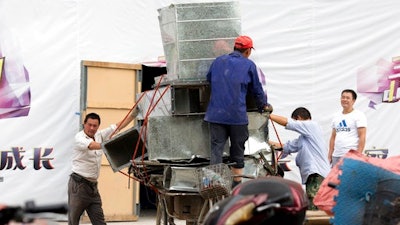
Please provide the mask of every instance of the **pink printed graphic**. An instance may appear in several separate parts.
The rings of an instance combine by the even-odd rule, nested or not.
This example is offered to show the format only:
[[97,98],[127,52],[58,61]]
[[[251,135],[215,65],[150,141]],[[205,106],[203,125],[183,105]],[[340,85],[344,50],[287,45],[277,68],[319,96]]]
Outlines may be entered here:
[[15,40],[18,40],[11,36],[11,34],[0,22],[0,119],[16,117],[27,116],[30,110],[30,105],[31,99],[29,81],[29,74],[22,62],[22,57],[20,57],[20,50]]
[[383,59],[379,59],[376,63],[359,69],[357,76],[357,91],[363,94],[370,99],[369,107],[374,108],[375,105],[383,102],[386,103],[391,103],[396,102],[400,100],[400,57],[393,57],[391,62]]

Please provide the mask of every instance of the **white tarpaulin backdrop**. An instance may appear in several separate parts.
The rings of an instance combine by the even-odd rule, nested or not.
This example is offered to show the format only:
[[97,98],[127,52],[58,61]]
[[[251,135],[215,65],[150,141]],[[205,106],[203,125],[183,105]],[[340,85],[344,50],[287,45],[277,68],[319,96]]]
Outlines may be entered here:
[[[67,182],[71,164],[71,153],[74,134],[79,130],[80,70],[80,60],[137,63],[154,60],[163,54],[157,10],[172,3],[192,3],[196,1],[177,1],[155,0],[143,1],[121,0],[0,0],[0,58],[5,57],[3,71],[9,71],[10,65],[14,63],[21,72],[25,68],[29,79],[23,81],[30,93],[29,115],[0,118],[0,203],[20,204],[27,200],[35,200],[39,204],[67,201]],[[368,127],[366,148],[389,148],[389,155],[400,154],[399,123],[400,102],[382,103],[382,88],[374,88],[380,81],[382,67],[390,65],[393,57],[400,56],[400,23],[398,19],[400,12],[400,3],[396,0],[318,0],[240,0],[242,19],[242,33],[252,37],[256,48],[251,57],[261,68],[267,77],[269,102],[274,106],[275,113],[290,117],[291,112],[298,106],[306,106],[323,128],[327,143],[331,132],[330,122],[332,114],[340,109],[340,91],[346,88],[359,90],[359,97],[355,106],[365,112],[368,119]],[[297,135],[278,126],[278,134],[282,141],[297,137]],[[2,98],[0,84],[0,109],[8,96]],[[22,84],[18,82],[9,86],[15,87]],[[368,88],[364,87],[363,81],[368,81]],[[362,70],[373,71],[361,75]],[[276,139],[273,133],[271,139]]]

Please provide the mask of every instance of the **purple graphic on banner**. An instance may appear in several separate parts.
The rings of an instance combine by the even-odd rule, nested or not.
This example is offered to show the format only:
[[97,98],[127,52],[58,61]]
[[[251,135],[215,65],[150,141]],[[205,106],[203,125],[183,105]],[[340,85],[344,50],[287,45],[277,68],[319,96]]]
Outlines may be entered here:
[[29,80],[29,74],[24,65],[20,53],[19,45],[16,42],[17,39],[12,37],[11,33],[5,26],[0,23],[0,119],[25,116],[29,115],[31,99]]
[[364,95],[370,100],[369,107],[375,109],[375,106],[380,103],[392,103],[396,102],[400,100],[400,57],[398,56],[392,58],[392,62],[382,59],[377,60],[376,63],[359,69],[357,75],[357,90]]

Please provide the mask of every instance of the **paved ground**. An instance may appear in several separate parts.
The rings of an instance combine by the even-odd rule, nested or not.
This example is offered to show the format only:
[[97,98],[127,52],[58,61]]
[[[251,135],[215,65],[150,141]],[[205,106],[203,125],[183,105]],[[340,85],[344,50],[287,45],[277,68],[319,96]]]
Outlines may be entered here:
[[[129,225],[127,224],[136,225],[155,225],[156,223],[156,210],[152,209],[145,209],[147,210],[142,210],[139,216],[137,221],[116,222],[107,222],[107,224],[112,225]],[[59,221],[55,222],[48,225],[67,225],[69,224],[65,221]],[[185,225],[186,223],[186,221],[182,220],[177,220],[175,219],[174,221],[176,225]],[[81,225],[88,225],[92,223],[90,223],[84,223]]]
[[[111,225],[156,225],[156,210],[153,209],[149,210],[145,210],[141,212],[137,221],[114,222],[109,222],[106,224]],[[307,211],[305,225],[329,225],[330,220],[330,216],[328,216],[325,212],[321,211]],[[34,223],[29,225],[68,225],[67,221],[66,221],[65,216],[60,218],[56,221],[38,221]],[[186,221],[174,219],[175,225],[186,225]],[[8,225],[22,225],[19,223],[11,223]],[[92,223],[81,223],[81,225],[89,225]]]

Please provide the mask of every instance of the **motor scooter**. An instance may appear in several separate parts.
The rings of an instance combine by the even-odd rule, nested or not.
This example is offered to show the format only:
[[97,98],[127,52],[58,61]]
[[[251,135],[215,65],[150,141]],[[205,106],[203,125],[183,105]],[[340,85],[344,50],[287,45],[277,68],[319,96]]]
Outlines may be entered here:
[[232,191],[232,195],[213,205],[206,215],[204,221],[203,225],[242,225],[246,224],[259,225],[276,225],[280,224],[293,225],[300,225],[304,223],[306,211],[308,207],[308,199],[302,187],[299,183],[277,176],[271,176],[267,177],[262,177],[248,181],[238,185]]

